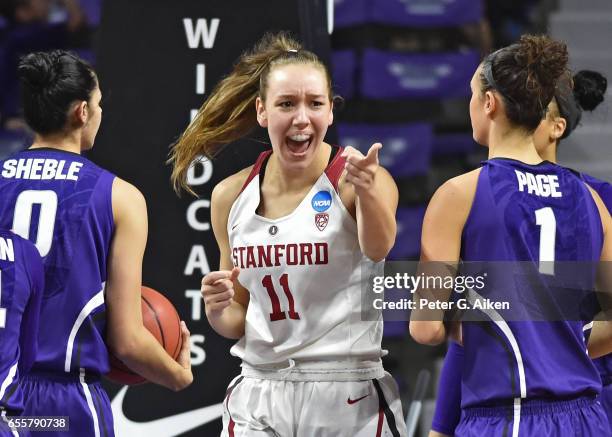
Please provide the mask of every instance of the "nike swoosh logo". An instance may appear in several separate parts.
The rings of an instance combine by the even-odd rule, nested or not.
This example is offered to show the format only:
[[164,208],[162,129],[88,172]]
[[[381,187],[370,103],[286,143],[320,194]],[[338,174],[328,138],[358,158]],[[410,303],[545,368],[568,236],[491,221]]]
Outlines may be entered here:
[[353,400],[349,398],[347,399],[347,403],[350,405],[354,404],[370,395],[368,394]]
[[123,411],[123,403],[128,388],[127,386],[122,388],[112,400],[111,405],[113,415],[115,432],[119,436],[129,436],[166,437],[182,434],[213,421],[221,417],[223,413],[223,404],[221,403],[196,409],[189,411],[145,422],[136,422],[126,417]]

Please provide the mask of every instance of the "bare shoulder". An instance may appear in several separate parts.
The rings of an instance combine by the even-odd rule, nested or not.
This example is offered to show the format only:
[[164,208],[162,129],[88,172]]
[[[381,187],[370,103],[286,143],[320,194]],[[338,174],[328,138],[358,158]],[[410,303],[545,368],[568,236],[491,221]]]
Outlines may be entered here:
[[475,196],[476,188],[480,172],[480,168],[450,179],[440,186],[434,194],[427,208],[424,221],[424,227],[428,228],[428,225],[433,225],[434,229],[439,229],[442,223],[445,226],[453,226],[458,229],[462,229],[470,213]]
[[421,245],[421,260],[441,260],[454,262],[459,259],[461,246],[461,234],[470,213],[475,195],[480,169],[478,169],[453,178],[447,181],[438,188],[428,205],[423,222]]
[[215,186],[212,192],[211,202],[214,208],[225,210],[229,211],[230,208],[240,193],[246,181],[252,170],[253,166],[250,166],[238,172],[233,174],[222,180]]
[[453,205],[463,205],[461,206],[471,205],[475,194],[479,176],[482,168],[479,168],[450,179],[440,186],[434,195],[435,198],[442,198],[445,203],[449,203]]
[[243,186],[250,174],[253,167],[252,165],[222,180],[214,187],[211,198],[211,222],[214,234],[221,252],[221,263],[229,260],[229,247],[227,231],[227,225],[231,208],[241,191]]
[[116,176],[113,181],[113,195],[117,194],[123,196],[135,198],[140,198],[144,201],[144,197],[138,188],[137,188],[132,184]]
[[112,190],[112,195],[113,213],[116,218],[126,210],[143,209],[146,211],[146,201],[143,195],[138,188],[137,188],[132,184],[118,177],[114,178]]
[[481,167],[471,171],[457,176],[452,178],[447,181],[442,185],[448,187],[447,189],[455,190],[459,193],[465,194],[469,194],[470,191],[475,188],[481,171]]

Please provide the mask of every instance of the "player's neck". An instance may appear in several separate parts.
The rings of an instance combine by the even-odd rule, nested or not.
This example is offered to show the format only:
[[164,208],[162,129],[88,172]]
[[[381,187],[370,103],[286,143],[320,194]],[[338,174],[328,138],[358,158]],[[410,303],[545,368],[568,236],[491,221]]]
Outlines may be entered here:
[[537,164],[543,160],[538,154],[533,141],[533,136],[527,134],[523,131],[516,129],[492,129],[490,133],[488,158],[511,158],[529,164]]
[[287,193],[292,192],[299,192],[309,189],[313,185],[323,172],[327,166],[332,147],[323,142],[319,147],[313,161],[306,169],[298,171],[290,171],[283,168],[279,164],[273,155],[269,162],[266,171],[266,176],[271,178],[278,191]]
[[36,134],[32,145],[30,148],[34,149],[37,148],[52,148],[79,154],[81,153],[81,137],[76,133],[71,133],[67,135],[64,132],[59,134],[41,135]]
[[558,162],[557,161],[556,154],[557,156],[557,148],[556,144],[550,144],[544,151],[540,153],[541,158],[544,160],[554,163]]

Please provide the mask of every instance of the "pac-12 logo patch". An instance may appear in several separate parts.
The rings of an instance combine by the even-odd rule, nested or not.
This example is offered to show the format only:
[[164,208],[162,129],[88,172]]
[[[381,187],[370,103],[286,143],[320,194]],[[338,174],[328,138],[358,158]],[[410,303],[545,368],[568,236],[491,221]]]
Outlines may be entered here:
[[323,231],[326,227],[329,221],[329,214],[325,213],[317,213],[315,216],[315,224],[317,228],[321,231]]
[[320,191],[315,194],[311,201],[313,209],[318,212],[323,212],[330,208],[332,203],[332,197],[329,191]]

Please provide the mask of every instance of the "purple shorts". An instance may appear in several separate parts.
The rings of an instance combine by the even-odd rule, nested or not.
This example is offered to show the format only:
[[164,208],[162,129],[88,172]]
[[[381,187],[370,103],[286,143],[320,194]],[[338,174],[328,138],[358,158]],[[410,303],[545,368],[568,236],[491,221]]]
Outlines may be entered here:
[[20,382],[24,395],[25,405],[23,416],[39,416],[68,417],[68,432],[56,432],[49,430],[44,432],[44,437],[114,437],[112,412],[109,399],[100,382],[99,377],[82,376],[71,374],[44,373],[33,371]]
[[599,399],[608,417],[611,430],[612,428],[612,382],[603,386],[601,394]]
[[461,420],[454,434],[459,437],[504,436],[538,437],[579,436],[612,436],[608,419],[600,402],[594,398],[584,397],[568,401],[522,401],[520,408],[506,407],[467,408],[463,410]]

